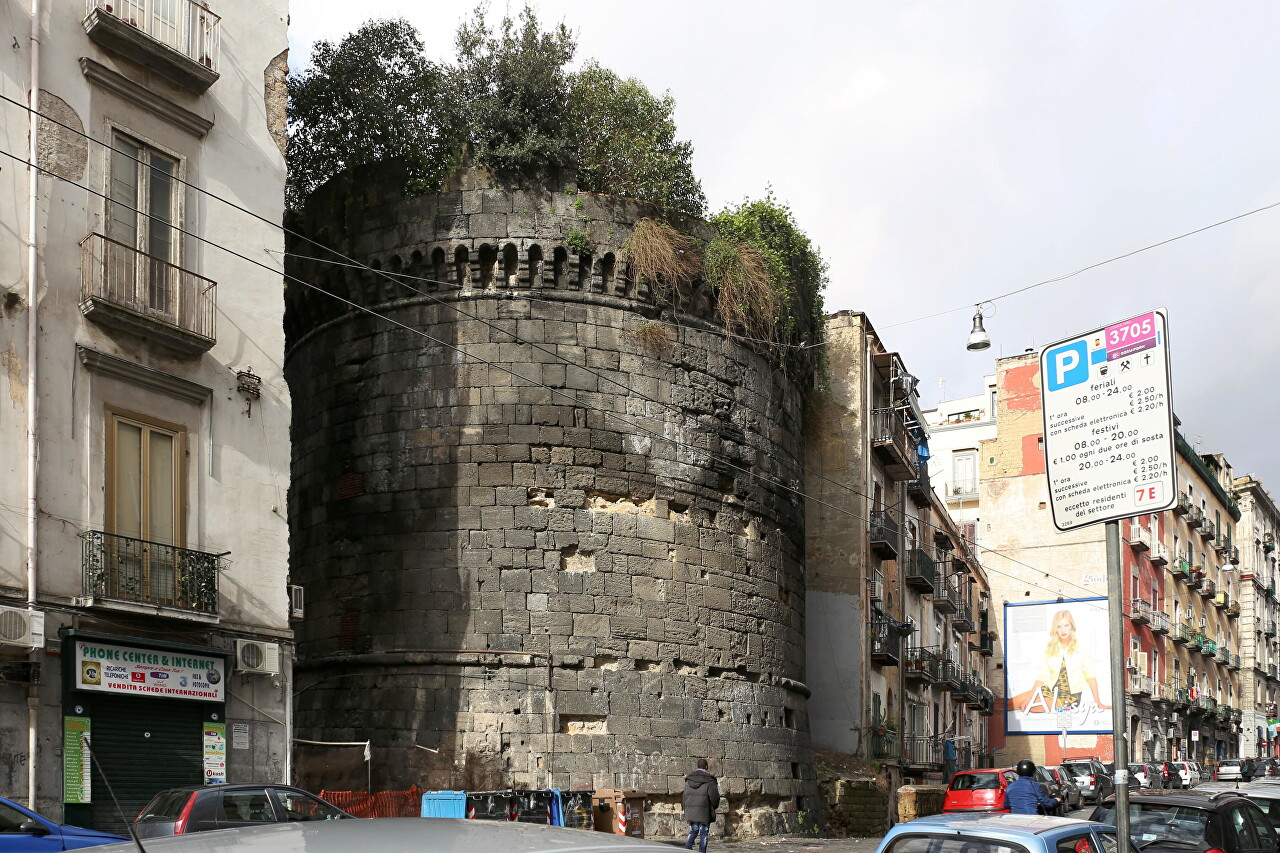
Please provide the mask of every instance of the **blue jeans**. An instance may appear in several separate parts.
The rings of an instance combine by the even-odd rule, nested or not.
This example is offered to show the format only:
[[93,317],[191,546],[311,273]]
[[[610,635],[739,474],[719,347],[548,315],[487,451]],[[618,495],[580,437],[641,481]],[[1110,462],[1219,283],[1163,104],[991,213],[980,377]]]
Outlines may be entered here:
[[685,845],[685,849],[693,849],[693,846],[700,833],[699,849],[700,853],[706,853],[709,830],[709,823],[690,822],[690,831]]

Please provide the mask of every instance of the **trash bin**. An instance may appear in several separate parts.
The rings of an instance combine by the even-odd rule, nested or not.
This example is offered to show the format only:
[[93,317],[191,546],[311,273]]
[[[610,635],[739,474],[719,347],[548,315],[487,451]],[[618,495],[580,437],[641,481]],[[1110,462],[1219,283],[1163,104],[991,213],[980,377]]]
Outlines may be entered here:
[[644,812],[646,795],[644,791],[636,789],[597,789],[593,794],[593,812],[595,830],[640,838],[644,838]]
[[517,814],[516,820],[520,822],[549,825],[552,821],[552,806],[553,792],[549,790],[534,790],[530,791],[513,791]]
[[594,830],[593,803],[593,792],[589,790],[561,792],[561,825],[571,828],[587,830]]
[[504,791],[470,792],[466,793],[466,810],[465,817],[469,819],[517,821],[518,815],[518,809],[514,792],[509,790]]
[[466,816],[467,794],[462,791],[429,791],[422,794],[421,817],[462,818]]

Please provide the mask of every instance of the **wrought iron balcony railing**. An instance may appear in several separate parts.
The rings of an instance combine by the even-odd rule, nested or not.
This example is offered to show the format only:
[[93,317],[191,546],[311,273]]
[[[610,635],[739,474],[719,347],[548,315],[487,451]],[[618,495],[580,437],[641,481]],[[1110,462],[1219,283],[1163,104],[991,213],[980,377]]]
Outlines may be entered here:
[[885,510],[873,510],[870,517],[869,543],[872,551],[886,559],[895,559],[899,551],[899,525],[892,512]]
[[216,73],[219,65],[219,46],[220,18],[201,3],[190,0],[88,0],[88,13],[98,11],[107,13]]
[[942,752],[942,744],[940,740],[926,736],[909,736],[905,738],[903,750],[905,763],[909,766],[917,767],[928,766],[940,767],[943,763]]
[[216,282],[186,270],[166,260],[143,253],[134,247],[92,232],[82,242],[82,279],[81,310],[87,316],[147,334],[159,333],[167,344],[195,354],[209,350],[215,342]]
[[901,409],[885,407],[872,410],[872,448],[881,455],[881,460],[889,474],[899,479],[907,480],[916,478],[920,467],[917,445]]
[[87,596],[170,607],[210,614],[218,613],[218,578],[223,559],[221,555],[97,531],[88,531],[81,535],[84,592]]

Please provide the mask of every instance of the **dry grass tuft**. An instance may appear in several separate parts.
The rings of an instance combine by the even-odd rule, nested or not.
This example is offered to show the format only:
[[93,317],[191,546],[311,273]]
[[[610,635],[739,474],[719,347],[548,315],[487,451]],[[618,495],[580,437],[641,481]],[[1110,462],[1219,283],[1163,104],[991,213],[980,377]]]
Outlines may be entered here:
[[666,360],[671,354],[673,342],[670,332],[664,324],[653,321],[647,321],[639,324],[634,328],[623,330],[623,334],[633,339],[641,349],[653,357]]
[[715,288],[720,315],[727,325],[741,329],[749,337],[771,343],[777,343],[777,323],[781,308],[781,297],[771,283],[767,264],[763,256],[753,247],[747,244],[718,238],[711,242],[707,249],[705,267],[708,282]]
[[702,272],[703,262],[698,241],[657,220],[646,218],[637,222],[623,250],[623,256],[630,263],[638,278],[648,282],[655,295],[660,301],[671,302],[674,290],[681,285],[695,281]]

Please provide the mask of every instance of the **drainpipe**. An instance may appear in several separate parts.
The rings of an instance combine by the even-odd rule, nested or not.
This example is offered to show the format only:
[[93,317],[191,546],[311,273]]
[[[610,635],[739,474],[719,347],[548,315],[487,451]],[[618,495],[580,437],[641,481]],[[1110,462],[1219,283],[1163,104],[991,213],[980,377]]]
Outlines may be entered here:
[[[38,458],[37,410],[39,397],[37,366],[38,313],[37,309],[38,283],[37,213],[38,207],[38,113],[40,106],[40,26],[42,14],[42,0],[32,0],[32,11],[30,37],[30,95],[28,166],[29,183],[28,200],[28,317],[26,385],[27,407],[27,603],[29,611],[35,611],[38,594],[37,543],[37,480]],[[37,738],[39,693],[36,685],[28,687],[28,806],[36,810],[38,742]],[[32,649],[30,658],[37,662],[43,649]]]

